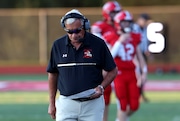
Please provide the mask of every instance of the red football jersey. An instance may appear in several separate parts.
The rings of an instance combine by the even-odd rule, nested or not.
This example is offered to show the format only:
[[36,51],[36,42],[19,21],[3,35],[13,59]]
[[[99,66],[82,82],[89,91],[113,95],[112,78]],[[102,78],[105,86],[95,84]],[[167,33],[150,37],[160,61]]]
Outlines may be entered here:
[[[139,33],[130,33],[131,35],[129,39],[130,40],[127,40],[121,44],[117,51],[118,51],[117,54],[114,59],[117,65],[118,69],[122,70],[125,69],[135,69],[135,66],[133,62],[134,57],[136,53],[136,49],[141,40],[140,40],[141,38]],[[108,34],[110,35],[105,37],[107,42],[111,44],[111,46],[113,46],[120,36],[115,33],[111,32],[111,34]]]
[[95,36],[96,35],[101,38],[105,40],[107,44],[111,44],[109,43],[111,39],[110,38],[106,38],[112,36],[112,33],[116,33],[116,32],[115,28],[111,25],[104,21],[98,21],[94,23],[91,27],[91,34],[92,32]]
[[140,34],[135,33],[131,33],[131,37],[129,38],[130,39],[122,43],[118,51],[118,53],[116,57],[115,56],[115,61],[118,67],[118,69],[122,70],[125,69],[135,69],[135,63],[134,65],[133,60],[134,58],[136,53],[136,49],[138,45],[140,42]]

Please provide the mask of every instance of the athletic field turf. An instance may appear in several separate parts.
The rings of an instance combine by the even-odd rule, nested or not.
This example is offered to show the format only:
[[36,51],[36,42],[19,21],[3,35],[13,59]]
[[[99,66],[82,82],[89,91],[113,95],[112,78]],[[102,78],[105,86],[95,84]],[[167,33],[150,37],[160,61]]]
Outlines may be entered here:
[[[165,74],[167,75],[149,75],[149,80],[156,82],[160,85],[157,87],[161,87],[161,84],[163,88],[160,90],[152,90],[154,89],[148,87],[146,91],[146,95],[150,101],[150,102],[146,103],[142,102],[140,108],[130,119],[130,121],[180,121],[180,90],[165,90],[170,88],[169,87],[169,86],[164,84],[162,83],[165,82],[178,82],[180,81],[180,77],[178,74],[174,75],[170,74]],[[47,113],[48,103],[48,94],[47,90],[35,91],[31,90],[26,90],[21,87],[22,89],[21,91],[17,90],[12,90],[0,91],[0,121],[50,121],[52,120]],[[4,81],[13,82],[18,81],[22,82],[22,83],[31,81],[32,82],[46,82],[44,81],[48,79],[46,75],[1,75],[0,78],[0,82]],[[116,114],[116,110],[115,97],[113,93],[112,98],[112,102],[110,106],[109,121],[115,121]],[[170,87],[172,88],[176,85],[171,85]],[[2,88],[2,84],[0,84],[0,88]],[[15,87],[18,85],[14,85]],[[45,86],[43,89],[46,88]],[[27,87],[30,88],[32,87]]]

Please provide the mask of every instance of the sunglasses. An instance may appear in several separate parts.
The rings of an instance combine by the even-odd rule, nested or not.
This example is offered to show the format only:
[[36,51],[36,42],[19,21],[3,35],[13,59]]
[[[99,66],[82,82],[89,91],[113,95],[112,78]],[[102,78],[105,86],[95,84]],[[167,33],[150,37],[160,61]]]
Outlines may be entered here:
[[84,28],[82,27],[72,30],[66,29],[64,29],[67,33],[72,34],[74,33],[77,34]]

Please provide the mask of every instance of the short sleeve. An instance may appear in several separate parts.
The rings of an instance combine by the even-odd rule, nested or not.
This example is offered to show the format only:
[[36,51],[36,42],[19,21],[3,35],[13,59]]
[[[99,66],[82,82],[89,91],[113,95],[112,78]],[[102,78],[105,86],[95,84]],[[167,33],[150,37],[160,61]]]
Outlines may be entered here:
[[116,66],[116,65],[112,56],[110,52],[110,51],[106,45],[105,43],[104,47],[105,45],[104,49],[104,53],[103,55],[104,57],[103,58],[104,62],[103,60],[104,64],[103,62],[103,68],[105,71],[109,71],[113,70]]
[[54,44],[51,50],[49,62],[47,68],[47,72],[52,73],[58,73],[57,65],[55,60],[56,54],[55,47]]

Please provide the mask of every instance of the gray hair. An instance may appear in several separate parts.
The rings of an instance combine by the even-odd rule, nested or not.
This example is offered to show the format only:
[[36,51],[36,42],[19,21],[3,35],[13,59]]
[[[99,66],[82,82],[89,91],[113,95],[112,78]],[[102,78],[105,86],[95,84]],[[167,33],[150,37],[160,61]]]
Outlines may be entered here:
[[83,19],[75,18],[69,18],[65,20],[64,23],[67,24],[71,24],[75,22],[76,20],[80,20],[81,22],[82,27],[84,24],[84,20]]

